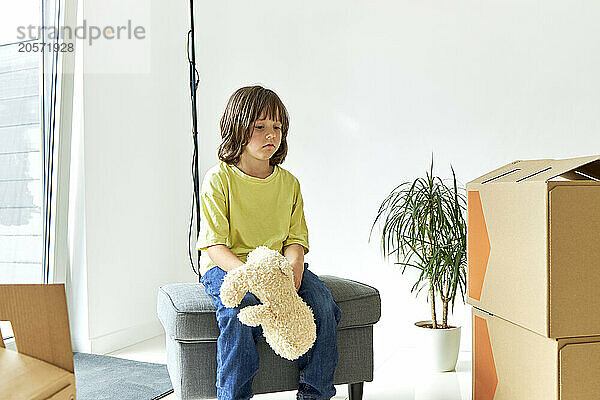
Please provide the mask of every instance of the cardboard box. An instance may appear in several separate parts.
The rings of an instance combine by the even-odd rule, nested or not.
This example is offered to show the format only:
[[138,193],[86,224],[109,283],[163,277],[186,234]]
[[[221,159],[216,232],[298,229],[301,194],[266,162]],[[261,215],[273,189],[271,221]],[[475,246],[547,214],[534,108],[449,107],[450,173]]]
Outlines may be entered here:
[[600,398],[600,336],[583,338],[550,339],[486,312],[472,308],[472,335],[473,399],[480,400],[596,400]]
[[516,161],[489,173],[467,184],[468,210],[468,303],[547,337],[554,338],[600,335],[600,181],[600,155],[563,160],[544,160]]
[[33,399],[72,400],[76,398],[73,359],[64,284],[39,285],[0,285],[0,321],[10,321],[11,323],[18,352],[6,349],[0,333],[0,399]]

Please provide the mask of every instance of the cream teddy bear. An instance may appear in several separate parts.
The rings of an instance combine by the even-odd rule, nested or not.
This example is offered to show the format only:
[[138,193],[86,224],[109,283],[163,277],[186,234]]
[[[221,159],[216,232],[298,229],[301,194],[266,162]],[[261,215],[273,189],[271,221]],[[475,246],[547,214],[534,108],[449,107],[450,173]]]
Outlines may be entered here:
[[295,360],[307,352],[312,346],[316,338],[316,327],[312,310],[296,292],[293,277],[293,268],[286,258],[276,251],[272,250],[265,246],[261,246],[249,253],[246,264],[231,271],[227,274],[221,287],[220,296],[223,304],[227,307],[237,307],[248,291],[256,296],[262,304],[245,307],[238,313],[238,318],[243,324],[254,327],[262,324],[264,337],[275,353],[286,359]]

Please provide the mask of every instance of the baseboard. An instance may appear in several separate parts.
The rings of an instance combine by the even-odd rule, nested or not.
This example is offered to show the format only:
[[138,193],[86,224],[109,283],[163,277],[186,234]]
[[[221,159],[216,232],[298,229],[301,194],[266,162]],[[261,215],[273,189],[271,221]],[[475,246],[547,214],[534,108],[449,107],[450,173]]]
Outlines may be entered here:
[[135,344],[155,337],[164,334],[164,329],[158,320],[151,322],[120,330],[114,332],[90,339],[90,352],[96,354],[106,354]]
[[76,338],[72,334],[71,338],[71,342],[74,353],[75,352],[91,353],[91,344],[89,339]]

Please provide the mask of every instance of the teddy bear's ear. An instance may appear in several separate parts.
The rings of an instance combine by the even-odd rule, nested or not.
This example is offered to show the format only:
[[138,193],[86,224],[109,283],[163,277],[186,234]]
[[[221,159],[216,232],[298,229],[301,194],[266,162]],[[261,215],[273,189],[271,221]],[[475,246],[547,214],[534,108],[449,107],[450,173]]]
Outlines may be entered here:
[[249,264],[260,263],[261,261],[270,257],[275,253],[278,253],[265,246],[260,246],[250,252],[247,256],[247,263]]

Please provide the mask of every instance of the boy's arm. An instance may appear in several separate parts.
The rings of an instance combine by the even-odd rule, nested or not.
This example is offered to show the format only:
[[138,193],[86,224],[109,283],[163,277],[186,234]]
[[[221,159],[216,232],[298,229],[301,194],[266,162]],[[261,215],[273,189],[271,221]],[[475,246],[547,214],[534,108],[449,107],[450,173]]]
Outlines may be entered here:
[[225,271],[228,272],[244,264],[227,246],[220,244],[209,246],[206,250],[211,260],[218,266]]
[[283,254],[293,267],[294,283],[297,292],[299,290],[302,280],[304,269],[304,248],[302,245],[295,243],[289,245],[283,249]]

